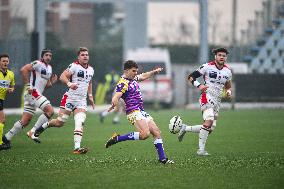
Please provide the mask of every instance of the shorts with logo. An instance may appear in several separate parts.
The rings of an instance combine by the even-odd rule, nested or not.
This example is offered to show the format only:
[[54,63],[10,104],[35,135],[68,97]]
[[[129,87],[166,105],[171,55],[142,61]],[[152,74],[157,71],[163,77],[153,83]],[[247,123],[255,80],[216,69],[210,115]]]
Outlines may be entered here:
[[218,116],[219,111],[221,103],[221,100],[207,93],[202,93],[199,100],[201,110],[203,111],[207,109],[212,108],[214,112],[214,115],[217,116]]
[[60,108],[62,108],[68,111],[73,111],[78,108],[83,109],[87,111],[87,103],[86,98],[82,99],[75,98],[71,98],[67,95],[69,94],[64,94],[60,103]]
[[145,118],[146,122],[148,122],[152,120],[154,119],[146,112],[142,110],[133,110],[133,111],[128,114],[127,113],[127,118],[129,122],[133,125],[134,125],[137,120],[144,120]]

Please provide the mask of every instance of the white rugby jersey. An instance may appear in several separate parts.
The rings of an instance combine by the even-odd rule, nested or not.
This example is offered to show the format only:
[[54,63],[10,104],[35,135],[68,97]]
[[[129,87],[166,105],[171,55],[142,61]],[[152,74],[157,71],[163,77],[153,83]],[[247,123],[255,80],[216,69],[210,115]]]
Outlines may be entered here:
[[223,89],[226,82],[232,79],[232,73],[231,71],[225,63],[224,67],[222,69],[218,69],[216,65],[215,61],[210,61],[212,62],[206,63],[204,64],[197,69],[203,76],[204,81],[204,85],[208,86],[208,89],[205,91],[213,97],[217,98],[221,98],[222,96]]
[[77,61],[70,64],[67,69],[72,75],[71,74],[70,82],[79,84],[78,85],[78,88],[75,90],[69,88],[66,93],[68,95],[68,99],[69,97],[77,99],[82,97],[86,98],[89,84],[94,74],[94,70],[89,64],[87,68],[85,68],[78,63]]
[[42,94],[46,86],[46,85],[52,74],[52,69],[51,65],[45,63],[40,61],[41,60],[36,60],[31,63],[33,69],[30,75],[30,86],[31,86],[35,89],[40,93]]

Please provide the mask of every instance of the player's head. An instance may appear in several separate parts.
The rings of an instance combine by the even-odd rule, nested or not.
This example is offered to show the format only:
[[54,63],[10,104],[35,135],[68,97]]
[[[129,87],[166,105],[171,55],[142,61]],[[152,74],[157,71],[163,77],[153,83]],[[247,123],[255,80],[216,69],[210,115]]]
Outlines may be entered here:
[[138,65],[135,61],[131,60],[127,60],[124,64],[124,73],[126,77],[130,79],[135,79],[133,78],[137,75],[138,71]]
[[0,54],[0,66],[2,70],[4,70],[8,69],[9,59],[9,55],[5,53],[4,54]]
[[42,50],[41,53],[41,60],[46,63],[49,63],[51,61],[52,57],[52,51],[53,50],[49,49],[46,48]]
[[77,50],[78,60],[80,64],[88,64],[89,59],[88,48],[84,47],[79,47],[78,52]]
[[225,48],[215,48],[217,49],[213,49],[212,52],[214,53],[215,57],[215,62],[218,64],[222,66],[226,62],[227,58],[227,56],[229,53],[229,51]]

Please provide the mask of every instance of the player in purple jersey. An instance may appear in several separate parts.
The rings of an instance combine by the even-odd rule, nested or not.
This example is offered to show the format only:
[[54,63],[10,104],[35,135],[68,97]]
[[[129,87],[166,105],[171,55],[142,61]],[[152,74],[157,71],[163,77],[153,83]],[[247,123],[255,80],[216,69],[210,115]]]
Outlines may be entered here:
[[154,145],[157,151],[159,158],[159,162],[166,164],[173,164],[174,162],[166,157],[163,146],[163,142],[161,136],[161,132],[151,116],[146,112],[144,110],[142,97],[138,82],[145,80],[160,72],[163,68],[157,68],[151,71],[143,73],[138,76],[138,66],[136,62],[131,60],[129,60],[124,63],[124,73],[121,77],[116,87],[116,92],[112,99],[112,106],[107,110],[110,111],[118,105],[120,97],[124,100],[125,104],[125,109],[128,121],[136,128],[137,132],[131,132],[125,135],[121,135],[114,133],[112,137],[106,142],[105,146],[107,148],[119,142],[130,140],[144,140],[148,138],[152,134],[154,138]]

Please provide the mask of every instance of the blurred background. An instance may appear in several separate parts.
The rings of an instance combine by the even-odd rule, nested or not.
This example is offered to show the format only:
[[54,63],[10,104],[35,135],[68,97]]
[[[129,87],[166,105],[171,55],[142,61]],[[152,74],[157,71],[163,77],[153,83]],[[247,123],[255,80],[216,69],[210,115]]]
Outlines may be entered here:
[[[141,70],[145,71],[149,68],[157,66],[157,62],[166,69],[165,73],[167,77],[160,76],[142,86],[145,101],[154,108],[169,107],[197,107],[198,90],[187,84],[187,75],[200,65],[214,58],[211,49],[218,47],[227,47],[230,52],[228,63],[234,72],[233,83],[235,99],[227,106],[231,108],[246,107],[283,107],[284,97],[284,0],[278,0],[118,0],[0,0],[0,53],[9,52],[11,62],[10,69],[14,71],[17,83],[15,93],[10,95],[5,104],[5,108],[16,108],[21,107],[23,84],[19,71],[22,66],[38,58],[42,48],[49,48],[53,50],[52,64],[54,73],[60,75],[67,66],[76,59],[76,52],[79,46],[87,46],[90,50],[90,64],[94,67],[95,73],[93,85],[96,104],[108,104],[116,81],[122,70],[122,64],[126,59],[136,57],[141,66]],[[67,87],[58,82],[55,86],[47,90],[45,94],[50,100],[54,106],[58,107],[62,95]],[[132,51],[140,51],[135,55],[128,52]],[[167,100],[162,99],[167,92]]]

